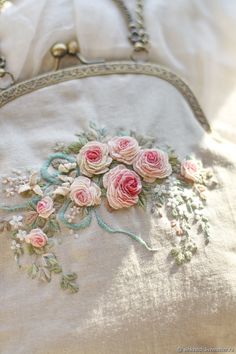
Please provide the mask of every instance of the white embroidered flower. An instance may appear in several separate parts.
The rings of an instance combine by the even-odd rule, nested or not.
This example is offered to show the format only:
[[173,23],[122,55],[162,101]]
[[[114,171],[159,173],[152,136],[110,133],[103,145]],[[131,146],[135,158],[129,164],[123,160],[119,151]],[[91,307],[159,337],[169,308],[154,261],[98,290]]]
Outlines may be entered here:
[[68,195],[70,191],[70,188],[68,187],[60,186],[58,187],[57,187],[55,191],[54,190],[53,195],[57,195],[64,196]]
[[70,176],[62,175],[58,177],[58,178],[63,181],[62,185],[57,187],[53,193],[53,195],[66,196],[68,195],[70,191],[70,187],[73,182],[74,182],[75,178]]
[[202,201],[201,201],[199,197],[193,197],[192,200],[191,206],[194,208],[198,209],[202,209],[203,207]]
[[27,232],[23,230],[19,230],[16,235],[16,238],[21,241],[25,241],[25,237],[27,236]]
[[62,173],[67,173],[76,168],[76,163],[67,163],[63,164],[60,164],[58,168],[58,171]]
[[22,219],[23,221],[23,216],[20,216],[14,215],[10,221],[11,222],[9,222],[11,226],[12,226],[14,230],[18,230],[23,224]]
[[182,204],[177,206],[177,210],[180,216],[186,216],[188,213],[187,208],[185,204]]
[[193,191],[191,190],[185,189],[181,194],[182,197],[186,200],[191,200],[193,197]]
[[18,190],[18,193],[21,194],[27,192],[32,191],[36,194],[42,196],[43,196],[43,192],[41,188],[38,184],[39,179],[38,176],[37,172],[33,172],[29,178],[29,180],[28,182],[21,185],[20,186]]
[[198,221],[204,217],[204,213],[203,210],[196,209],[194,212],[195,216],[195,220]]
[[11,247],[10,248],[14,251],[19,250],[21,248],[21,244],[17,243],[14,239],[11,243]]

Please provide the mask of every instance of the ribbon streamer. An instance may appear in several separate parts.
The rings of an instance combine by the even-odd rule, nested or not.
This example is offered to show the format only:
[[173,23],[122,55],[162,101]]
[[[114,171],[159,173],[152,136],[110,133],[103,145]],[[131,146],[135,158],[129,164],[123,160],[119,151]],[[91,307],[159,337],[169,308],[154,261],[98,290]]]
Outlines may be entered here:
[[58,177],[59,173],[58,172],[50,174],[48,171],[49,168],[52,162],[57,159],[62,159],[72,163],[75,163],[76,161],[77,160],[73,157],[69,155],[62,153],[56,153],[49,156],[49,157],[42,167],[40,171],[41,173],[41,177],[48,182],[55,185],[59,185],[63,183]]
[[157,250],[157,249],[151,247],[140,237],[131,232],[121,229],[115,229],[110,226],[111,225],[106,224],[103,220],[94,209],[94,213],[95,215],[99,226],[103,229],[109,233],[115,234],[117,233],[124,234],[130,237],[134,240],[138,242],[142,245],[148,250],[154,252],[158,251]]

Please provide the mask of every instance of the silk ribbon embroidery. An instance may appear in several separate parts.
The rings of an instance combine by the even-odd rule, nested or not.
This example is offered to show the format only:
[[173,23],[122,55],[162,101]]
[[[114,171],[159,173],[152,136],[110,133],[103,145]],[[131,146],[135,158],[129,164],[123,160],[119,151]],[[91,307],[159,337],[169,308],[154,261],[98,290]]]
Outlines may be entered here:
[[[60,284],[63,289],[73,292],[78,292],[77,273],[64,273],[56,255],[53,251],[53,246],[58,242],[56,237],[62,233],[62,227],[68,228],[75,237],[79,237],[80,230],[88,228],[94,218],[100,228],[111,234],[117,233],[126,235],[144,247],[147,251],[156,252],[158,248],[147,243],[142,236],[121,227],[117,229],[105,221],[99,211],[99,206],[103,203],[110,213],[122,209],[127,210],[132,207],[143,207],[144,212],[159,217],[168,217],[170,229],[173,235],[173,247],[169,251],[178,265],[188,262],[197,251],[197,245],[192,235],[202,233],[207,245],[210,237],[210,228],[207,215],[204,210],[207,194],[207,189],[213,188],[217,183],[210,169],[205,169],[200,161],[190,156],[181,161],[170,147],[158,146],[154,138],[138,135],[133,131],[118,130],[113,136],[104,128],[100,129],[94,123],[90,123],[89,129],[77,135],[77,140],[68,146],[58,142],[54,148],[54,153],[47,158],[40,171],[32,171],[24,173],[19,170],[14,170],[12,176],[2,176],[2,192],[5,197],[21,200],[15,205],[0,205],[0,209],[6,213],[6,217],[2,218],[0,222],[0,230],[9,234],[11,241],[11,248],[19,267],[25,269],[32,278],[38,278],[50,282],[53,273],[61,275]],[[21,262],[25,253],[32,255],[33,261],[30,265]]]

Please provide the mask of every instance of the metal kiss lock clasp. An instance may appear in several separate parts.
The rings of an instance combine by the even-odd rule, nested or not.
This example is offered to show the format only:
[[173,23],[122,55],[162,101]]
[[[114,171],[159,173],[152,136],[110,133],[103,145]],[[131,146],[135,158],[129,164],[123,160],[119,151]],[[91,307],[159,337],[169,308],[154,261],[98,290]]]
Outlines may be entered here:
[[0,91],[2,91],[13,85],[15,82],[14,76],[9,72],[5,70],[6,65],[6,61],[5,58],[0,56],[0,79],[9,78],[10,78],[10,82],[9,83],[7,79],[7,81],[5,85],[4,83],[4,87],[0,87]]
[[51,51],[52,56],[55,58],[54,70],[58,70],[60,66],[60,63],[63,57],[67,55],[73,56],[77,58],[80,62],[82,64],[87,64],[85,65],[92,64],[102,63],[106,61],[103,59],[88,60],[85,58],[83,56],[80,52],[80,49],[79,42],[75,40],[71,40],[67,45],[63,43],[56,43],[52,46]]

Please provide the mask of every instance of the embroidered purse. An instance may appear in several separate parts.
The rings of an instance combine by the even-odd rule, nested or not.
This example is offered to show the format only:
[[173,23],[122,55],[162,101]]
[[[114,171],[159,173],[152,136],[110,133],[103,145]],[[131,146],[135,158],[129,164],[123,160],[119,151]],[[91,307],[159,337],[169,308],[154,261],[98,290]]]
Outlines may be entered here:
[[[52,353],[58,348],[55,343],[61,337],[69,353],[75,352],[77,337],[68,341],[63,337],[76,327],[80,334],[80,347],[89,352],[104,352],[120,339],[120,335],[113,334],[118,326],[123,336],[127,324],[130,334],[149,322],[158,327],[158,335],[167,328],[173,333],[172,322],[177,317],[188,333],[184,309],[189,309],[188,304],[201,303],[202,312],[210,308],[212,283],[206,295],[196,290],[199,283],[210,277],[214,268],[213,262],[220,240],[214,207],[221,197],[210,190],[217,185],[215,174],[219,176],[215,161],[220,165],[217,144],[210,136],[210,127],[194,95],[184,82],[168,70],[155,64],[125,62],[124,61],[77,66],[42,75],[24,82],[18,83],[0,93],[1,133],[0,143],[2,184],[1,213],[2,273],[4,277],[3,292],[6,298],[17,298],[16,303],[27,296],[27,305],[42,320],[41,308],[48,310],[47,319],[62,307],[62,322],[71,324],[52,331],[55,336],[53,341],[48,341]],[[145,346],[139,341],[140,354],[150,340],[150,354],[155,352],[155,334],[150,338],[149,326],[142,328]],[[77,293],[80,283],[80,291],[69,300],[58,290],[58,278],[62,289]],[[12,261],[12,252],[19,267],[38,281],[30,282],[16,267]],[[102,338],[107,338],[106,350],[102,349]],[[178,342],[173,334],[172,348]],[[34,320],[27,315],[28,321],[34,326]],[[212,242],[207,246],[212,228]],[[166,311],[174,312],[165,317]],[[44,288],[43,282],[51,284]],[[207,196],[211,207],[207,207]],[[46,335],[46,329],[39,330]]]
[[[160,137],[158,130],[151,136],[153,129],[147,130],[150,135],[145,136],[139,126],[135,131],[133,122],[141,123],[143,119],[132,114],[132,123],[122,127],[116,117],[111,125],[116,129],[109,131],[109,125],[103,123],[101,114],[95,122],[87,122],[87,129],[81,130],[80,123],[77,128],[77,139],[68,144],[59,141],[57,135],[50,143],[54,153],[47,157],[42,154],[43,159],[42,166],[28,165],[14,163],[14,174],[4,176],[2,180],[3,190],[10,204],[1,206],[1,210],[13,213],[12,219],[9,215],[2,222],[2,230],[10,230],[11,246],[19,267],[27,267],[21,265],[20,259],[26,251],[33,256],[34,262],[26,268],[33,279],[37,276],[50,282],[52,273],[62,273],[61,286],[77,292],[78,287],[73,283],[77,276],[73,273],[65,275],[53,249],[58,236],[61,237],[61,226],[68,228],[66,232],[72,233],[78,238],[80,230],[88,228],[94,216],[98,226],[108,233],[115,234],[125,234],[137,241],[150,251],[158,251],[158,232],[153,246],[148,245],[141,234],[122,227],[122,222],[116,227],[106,221],[97,210],[99,205],[105,204],[109,212],[113,212],[114,218],[119,218],[118,210],[123,209],[123,213],[128,213],[130,207],[140,207],[144,209],[143,214],[144,219],[150,213],[169,219],[169,232],[172,236],[171,243],[175,246],[169,251],[179,265],[190,260],[197,249],[197,244],[192,234],[192,224],[204,235],[206,245],[209,240],[209,225],[208,218],[204,211],[206,196],[206,186],[212,187],[216,182],[210,170],[204,169],[201,162],[190,156],[179,157],[170,145],[172,141]],[[197,119],[208,132],[210,127],[194,95],[183,81],[165,69],[153,64],[134,64],[120,61],[120,63],[96,64],[85,67],[76,67],[45,75],[11,87],[2,93],[0,103],[3,108],[10,100],[25,99],[26,95],[32,95],[56,84],[62,88],[64,82],[81,78],[90,78],[94,76],[127,74],[129,80],[131,75],[138,74],[144,76],[149,75],[158,82],[162,79],[175,86],[183,95],[194,115],[190,119]],[[16,195],[24,198],[23,203],[13,204]],[[72,113],[79,124],[82,116],[78,108],[78,114]],[[52,128],[49,121],[47,126],[42,126],[46,133]],[[40,125],[40,115],[44,116],[43,110],[34,120]],[[129,111],[129,102],[122,106]],[[70,134],[74,134],[73,130],[67,128]],[[193,152],[186,150],[186,155]],[[30,129],[34,129],[34,121]],[[62,128],[66,128],[63,121]],[[170,86],[164,82],[164,86]],[[28,172],[23,168],[29,168]],[[111,115],[109,121],[113,120]]]

